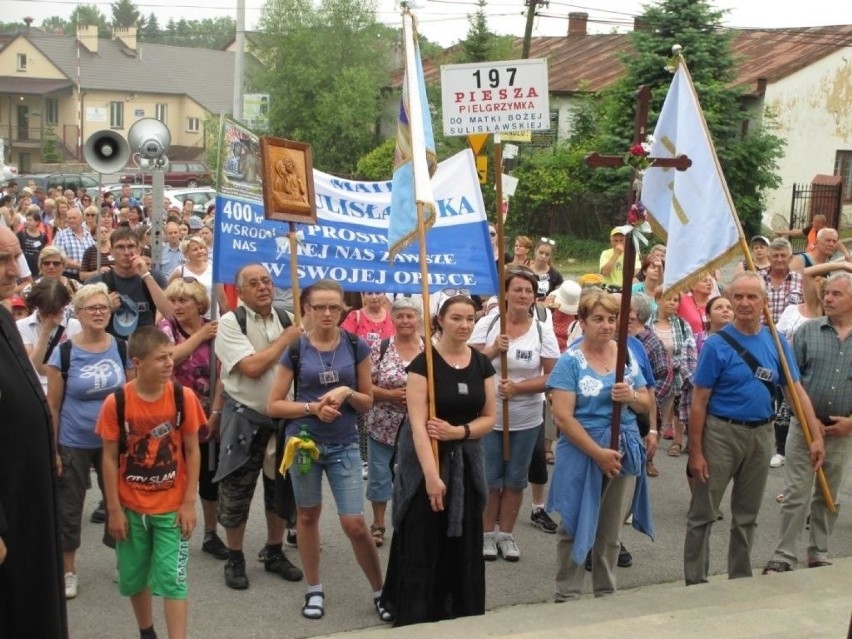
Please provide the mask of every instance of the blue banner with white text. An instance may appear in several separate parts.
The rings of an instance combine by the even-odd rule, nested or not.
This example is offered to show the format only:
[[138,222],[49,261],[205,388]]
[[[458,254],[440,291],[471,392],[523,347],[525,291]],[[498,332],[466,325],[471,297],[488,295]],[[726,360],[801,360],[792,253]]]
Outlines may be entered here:
[[[391,182],[355,182],[314,170],[317,211],[317,225],[298,224],[297,258],[299,286],[303,288],[321,279],[335,279],[348,291],[417,294],[421,292],[418,243],[412,244],[389,264],[388,239]],[[491,295],[497,292],[497,277],[487,221],[473,156],[469,149],[441,162],[432,181],[437,207],[437,222],[426,234],[427,272],[431,293],[449,287],[469,289],[472,294]],[[261,194],[255,189],[239,190],[221,189],[217,198],[214,250],[214,281],[231,284],[239,267],[252,262],[265,264],[278,287],[291,287],[289,227],[288,223],[265,220]]]

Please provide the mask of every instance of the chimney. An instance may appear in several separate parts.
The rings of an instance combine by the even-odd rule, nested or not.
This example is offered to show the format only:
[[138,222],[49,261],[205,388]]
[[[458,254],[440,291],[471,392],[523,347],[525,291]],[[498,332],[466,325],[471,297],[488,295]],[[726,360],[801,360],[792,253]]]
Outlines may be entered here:
[[96,26],[82,24],[77,26],[77,39],[87,50],[93,53],[98,53],[98,27]]
[[568,36],[583,36],[588,35],[587,25],[589,14],[584,12],[570,12],[568,15]]
[[113,39],[119,40],[124,46],[133,51],[136,51],[137,47],[137,28],[134,26],[130,27],[113,27]]

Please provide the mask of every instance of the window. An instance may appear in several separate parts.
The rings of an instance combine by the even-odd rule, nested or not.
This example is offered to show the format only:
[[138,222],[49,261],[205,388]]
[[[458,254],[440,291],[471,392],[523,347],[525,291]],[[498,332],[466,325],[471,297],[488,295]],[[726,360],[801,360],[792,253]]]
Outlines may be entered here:
[[163,123],[167,123],[167,104],[163,103],[159,103],[155,105],[155,118]]
[[200,122],[199,118],[193,117],[187,117],[187,132],[196,133],[200,132]]
[[124,127],[123,120],[124,102],[120,101],[114,101],[110,103],[110,127],[120,129]]
[[841,177],[843,181],[843,186],[842,199],[844,203],[852,202],[852,151],[837,151],[834,172],[834,174]]
[[45,98],[45,123],[49,125],[56,125],[59,121],[59,111],[58,100],[54,98]]
[[27,58],[25,53],[18,53],[17,56],[17,71],[27,71]]

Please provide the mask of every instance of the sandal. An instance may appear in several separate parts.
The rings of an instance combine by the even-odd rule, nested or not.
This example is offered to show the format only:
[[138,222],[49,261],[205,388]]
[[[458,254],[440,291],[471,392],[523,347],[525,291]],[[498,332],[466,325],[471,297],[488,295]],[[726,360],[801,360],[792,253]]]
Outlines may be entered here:
[[763,575],[776,574],[791,571],[793,570],[792,566],[788,563],[783,561],[777,560],[770,560],[762,572]]
[[553,465],[555,462],[555,458],[554,454],[551,450],[547,450],[546,453],[546,463],[549,465]]
[[651,460],[648,460],[646,466],[646,473],[648,477],[656,477],[659,475],[659,471]]
[[384,543],[384,539],[386,528],[382,526],[371,525],[370,528],[371,535],[376,547],[382,547]]
[[808,560],[808,568],[816,568],[834,565],[830,562],[825,560],[818,560]]
[[394,621],[394,617],[392,613],[384,607],[381,603],[381,597],[374,597],[374,604],[375,608],[380,620],[384,622],[390,622]]
[[679,457],[682,452],[682,446],[680,443],[674,442],[669,447],[667,451],[667,455],[673,457]]
[[[301,610],[302,616],[308,619],[315,620],[321,619],[324,615],[324,592],[320,591],[321,592],[310,592],[305,595],[305,603]],[[311,603],[311,599],[319,598],[319,603]]]

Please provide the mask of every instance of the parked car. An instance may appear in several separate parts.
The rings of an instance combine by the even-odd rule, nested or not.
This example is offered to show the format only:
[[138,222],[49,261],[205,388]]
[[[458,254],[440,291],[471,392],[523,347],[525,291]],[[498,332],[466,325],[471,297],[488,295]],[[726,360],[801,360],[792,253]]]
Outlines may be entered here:
[[[166,186],[194,188],[204,185],[211,185],[213,180],[212,171],[202,162],[188,161],[171,161],[164,169],[164,182]],[[120,183],[152,184],[152,171],[125,173],[119,179]]]
[[37,187],[41,187],[46,191],[51,188],[59,187],[64,190],[69,189],[76,191],[79,186],[83,186],[91,197],[95,199],[98,195],[99,184],[98,180],[88,175],[80,173],[36,173],[30,174],[18,175],[17,180],[19,186],[25,186],[28,182],[33,181]]
[[123,186],[129,186],[131,197],[141,202],[144,195],[152,192],[152,185],[111,183],[103,186],[102,193],[112,193],[116,202],[120,201]]
[[164,191],[164,196],[173,204],[182,209],[184,202],[188,199],[193,201],[195,214],[202,216],[205,214],[207,205],[216,198],[216,191],[211,187],[200,187],[198,188],[175,189],[169,188]]

